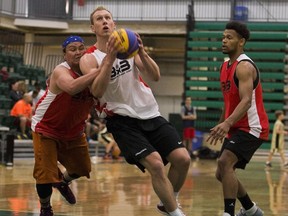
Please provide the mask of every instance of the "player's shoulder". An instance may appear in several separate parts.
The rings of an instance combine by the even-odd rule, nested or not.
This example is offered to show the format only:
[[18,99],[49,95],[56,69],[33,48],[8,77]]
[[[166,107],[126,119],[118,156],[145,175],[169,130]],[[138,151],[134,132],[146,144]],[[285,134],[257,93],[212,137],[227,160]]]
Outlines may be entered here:
[[91,46],[87,48],[85,53],[87,54],[91,54],[92,53],[97,49],[96,46],[92,45],[94,46]]
[[65,71],[69,71],[70,67],[70,66],[63,63],[58,64],[55,68],[54,67],[53,73],[57,73]]

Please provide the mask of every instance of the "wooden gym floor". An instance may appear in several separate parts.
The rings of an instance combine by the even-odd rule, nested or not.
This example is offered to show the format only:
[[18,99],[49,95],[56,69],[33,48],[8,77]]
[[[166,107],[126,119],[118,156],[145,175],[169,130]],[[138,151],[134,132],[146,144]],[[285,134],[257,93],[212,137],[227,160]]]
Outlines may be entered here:
[[[58,191],[53,190],[52,203],[55,215],[62,216],[155,216],[160,215],[155,207],[158,202],[158,199],[153,190],[148,172],[144,174],[139,170],[123,161],[106,161],[94,158],[93,161],[91,179],[81,178],[72,183],[71,187],[77,197],[77,204],[73,206],[68,205],[62,198]],[[265,212],[265,216],[288,216],[288,171],[282,169],[278,158],[273,159],[273,168],[269,170],[265,170],[264,164],[267,156],[255,156],[245,171],[238,171],[238,175],[246,187],[251,196]],[[222,216],[223,210],[223,204],[221,186],[216,180],[214,176],[216,165],[216,160],[199,159],[201,160],[192,160],[188,176],[184,186],[180,194],[179,200],[187,216]],[[0,165],[0,216],[34,216],[39,215],[39,204],[35,189],[34,180],[32,176],[33,164],[33,159],[18,159],[14,161],[14,166],[11,168]],[[239,210],[239,202],[236,202],[236,209]]]

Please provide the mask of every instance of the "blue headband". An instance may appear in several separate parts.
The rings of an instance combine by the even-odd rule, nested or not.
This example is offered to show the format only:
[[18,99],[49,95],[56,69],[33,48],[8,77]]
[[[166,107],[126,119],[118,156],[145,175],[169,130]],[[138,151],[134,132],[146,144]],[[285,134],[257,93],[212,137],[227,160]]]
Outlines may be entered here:
[[73,42],[79,42],[84,43],[84,40],[79,36],[70,36],[67,38],[66,39],[63,43],[62,45],[63,49],[67,47],[67,45]]

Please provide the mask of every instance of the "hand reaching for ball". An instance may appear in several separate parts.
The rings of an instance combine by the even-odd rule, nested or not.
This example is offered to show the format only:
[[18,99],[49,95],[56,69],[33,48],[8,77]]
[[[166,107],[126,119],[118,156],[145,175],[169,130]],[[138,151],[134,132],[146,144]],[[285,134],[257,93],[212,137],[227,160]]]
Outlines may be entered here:
[[132,31],[128,29],[124,29],[123,28],[116,30],[110,35],[117,40],[118,44],[115,43],[116,46],[120,46],[118,47],[119,49],[117,54],[117,58],[122,59],[126,59],[130,58],[134,56],[138,53],[139,48],[139,44],[137,35]]

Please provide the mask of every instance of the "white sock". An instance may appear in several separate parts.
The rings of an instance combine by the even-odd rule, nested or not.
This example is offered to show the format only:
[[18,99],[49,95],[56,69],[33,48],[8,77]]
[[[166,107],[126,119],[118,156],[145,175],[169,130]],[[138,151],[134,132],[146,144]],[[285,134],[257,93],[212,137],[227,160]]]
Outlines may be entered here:
[[172,212],[169,212],[169,215],[174,216],[182,216],[183,215],[180,209],[178,208]]
[[66,170],[63,174],[64,181],[68,183],[75,179],[76,178],[74,178],[69,175],[67,171]]
[[179,192],[174,192],[174,195],[177,202],[178,200]]

